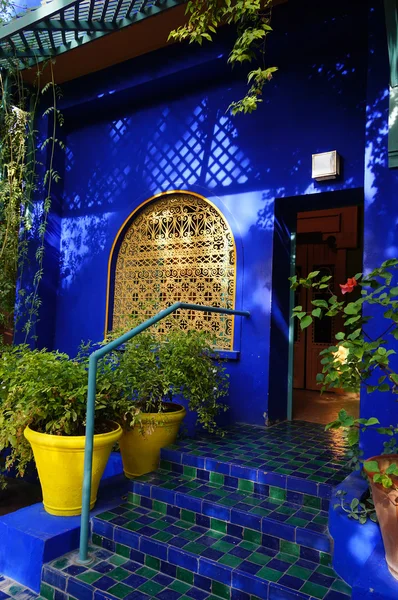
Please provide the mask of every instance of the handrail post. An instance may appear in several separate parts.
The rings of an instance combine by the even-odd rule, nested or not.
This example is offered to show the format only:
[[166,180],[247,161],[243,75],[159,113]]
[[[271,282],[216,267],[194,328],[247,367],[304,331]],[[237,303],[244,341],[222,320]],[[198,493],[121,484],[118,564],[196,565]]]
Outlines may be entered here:
[[84,472],[82,496],[82,504],[80,538],[79,554],[77,560],[77,564],[89,564],[91,561],[88,556],[88,549],[92,469],[92,463],[94,439],[94,430],[96,387],[96,380],[98,360],[108,353],[167,316],[181,308],[185,310],[194,310],[249,317],[251,312],[245,311],[206,306],[180,302],[176,302],[138,326],[94,352],[89,356],[88,379],[87,408],[86,413],[86,434],[84,464]]
[[80,539],[79,556],[78,560],[79,564],[86,564],[91,562],[88,556],[89,527],[92,471],[92,462],[94,439],[95,403],[96,391],[96,379],[98,358],[95,352],[89,358],[86,421],[86,433],[84,463],[84,471],[81,520]]

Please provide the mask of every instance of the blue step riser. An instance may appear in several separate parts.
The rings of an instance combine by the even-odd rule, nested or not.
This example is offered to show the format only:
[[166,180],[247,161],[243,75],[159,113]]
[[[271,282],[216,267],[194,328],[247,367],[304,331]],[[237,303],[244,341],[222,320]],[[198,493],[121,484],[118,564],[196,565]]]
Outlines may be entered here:
[[[255,515],[250,514],[237,510],[219,506],[190,497],[183,494],[174,494],[175,498],[170,498],[167,502],[167,515],[184,520],[183,510],[188,510],[195,513],[196,524],[208,528],[212,527],[211,519],[225,522],[226,526],[225,533],[244,540],[244,531],[248,529],[271,537],[278,538],[327,553],[331,553],[331,540],[328,536],[304,529]],[[145,485],[134,481],[131,485],[133,493],[129,495],[129,502],[153,510],[153,499],[151,493],[156,494],[158,488]],[[133,495],[136,494],[140,498],[138,503],[138,498]],[[161,490],[168,493],[170,490]]]
[[184,465],[196,469],[196,474],[194,477],[208,482],[210,477],[210,473],[216,473],[224,476],[225,484],[231,487],[238,487],[238,483],[239,479],[249,481],[260,486],[272,486],[289,491],[312,496],[323,499],[329,502],[332,494],[333,488],[332,486],[303,479],[288,475],[282,475],[227,463],[218,463],[213,459],[206,459],[188,454],[184,454],[177,451],[164,448],[161,452],[161,468],[173,471],[174,473],[183,474]]
[[98,521],[94,521],[93,542],[99,544],[98,536],[101,537],[101,546],[113,552],[117,552],[116,544],[122,544],[130,548],[130,559],[145,565],[145,556],[149,555],[160,559],[160,571],[172,577],[176,577],[177,567],[181,567],[190,570],[194,575],[194,585],[207,592],[211,592],[212,580],[231,587],[231,599],[249,600],[251,595],[261,599],[275,600],[280,599],[286,600],[311,599],[307,594],[291,590],[276,583],[267,582],[253,575],[246,574],[204,558],[200,558],[194,555],[162,543],[154,542],[136,534],[119,528],[115,528],[115,540],[110,539],[95,532]]

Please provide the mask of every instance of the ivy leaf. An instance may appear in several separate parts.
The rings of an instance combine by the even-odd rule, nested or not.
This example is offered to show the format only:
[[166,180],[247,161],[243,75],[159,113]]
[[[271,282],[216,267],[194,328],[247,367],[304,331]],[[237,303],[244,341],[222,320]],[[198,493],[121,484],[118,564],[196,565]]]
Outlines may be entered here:
[[380,471],[379,466],[377,461],[365,461],[364,464],[364,469],[369,473],[380,473]]
[[303,318],[302,318],[300,322],[300,326],[302,330],[306,328],[312,324],[312,317],[309,315],[308,315]]

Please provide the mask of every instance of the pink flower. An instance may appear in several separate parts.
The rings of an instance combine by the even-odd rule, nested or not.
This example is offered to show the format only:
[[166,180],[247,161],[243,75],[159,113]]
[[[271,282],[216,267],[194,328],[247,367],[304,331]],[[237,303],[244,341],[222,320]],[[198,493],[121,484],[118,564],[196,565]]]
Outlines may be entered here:
[[358,285],[356,279],[354,278],[348,278],[346,283],[344,284],[339,284],[341,289],[342,294],[344,294],[352,292],[355,286],[356,287]]

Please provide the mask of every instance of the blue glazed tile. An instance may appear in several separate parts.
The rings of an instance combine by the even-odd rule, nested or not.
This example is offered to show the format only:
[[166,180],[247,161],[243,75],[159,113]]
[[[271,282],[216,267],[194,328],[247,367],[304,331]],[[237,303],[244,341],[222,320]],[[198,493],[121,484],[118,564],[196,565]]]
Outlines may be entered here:
[[[125,517],[121,516],[117,516],[108,523],[112,523],[110,524],[117,526],[122,526],[126,525],[129,521],[129,519]],[[141,502],[142,504],[144,500],[149,500],[145,498],[141,498]],[[151,502],[150,499],[149,502]]]
[[107,538],[103,538],[103,539],[102,543],[104,548],[112,552],[115,552],[116,546],[115,542]]
[[286,476],[271,472],[266,472],[258,471],[258,483],[265,484],[278,487],[286,490]]
[[279,551],[280,547],[280,539],[276,537],[264,534],[263,536],[262,534],[262,545],[266,547],[274,550]]
[[272,519],[263,518],[262,523],[262,532],[265,534],[277,537],[284,539],[288,541],[294,542],[296,538],[296,529],[291,525],[271,520]]
[[236,547],[234,548],[227,553],[233,556],[235,556],[239,558],[246,559],[252,552],[240,547]]
[[316,496],[318,491],[317,483],[304,479],[300,479],[296,477],[289,477],[288,482],[290,490],[300,492],[311,495]]
[[210,528],[210,517],[205,515],[199,514],[197,514],[196,517],[196,524],[199,526],[207,529]]
[[268,598],[268,591],[269,583],[254,576],[246,575],[237,571],[233,571],[232,578],[232,587],[263,599]]
[[105,574],[113,570],[114,568],[115,567],[111,564],[105,561],[103,561],[93,566],[92,568],[99,573]]
[[151,499],[147,497],[142,496],[140,500],[140,502],[141,506],[150,509],[152,509],[153,503]]
[[213,517],[225,521],[230,521],[231,517],[231,512],[229,508],[223,507],[203,500],[202,509],[203,513],[207,516]]
[[278,571],[283,573],[289,569],[290,565],[290,564],[281,560],[274,558],[267,564],[267,568],[270,568]]
[[149,539],[141,538],[140,542],[140,546],[139,548],[141,552],[145,553],[160,559],[165,560],[167,559],[167,546],[161,544],[155,541]]
[[177,493],[176,496],[176,505],[181,508],[193,511],[194,512],[200,512],[201,510],[202,501],[200,498],[196,498],[188,495]]
[[200,558],[199,563],[199,574],[205,577],[211,578],[224,584],[230,587],[231,583],[232,573],[232,569],[226,566],[220,565],[208,560]]
[[183,466],[182,464],[178,464],[174,462],[173,464],[172,462],[172,470],[174,473],[181,474],[183,473]]
[[240,590],[235,589],[231,589],[231,600],[250,600],[250,594],[246,594],[246,593]]
[[241,526],[229,523],[227,523],[227,531],[228,535],[242,539],[243,539],[243,529]]
[[187,591],[185,595],[194,600],[206,600],[208,597],[208,593],[204,591],[197,588],[191,588],[191,589]]
[[319,496],[326,499],[330,499],[331,498],[334,485],[338,485],[338,480],[337,482],[333,484],[333,488],[331,485],[324,484],[322,483],[318,484]]
[[[233,464],[231,466],[231,476],[233,477],[250,480],[251,481],[257,481],[257,470],[247,467],[239,465]],[[265,483],[264,481],[259,483]]]
[[179,464],[181,464],[182,454],[178,451],[166,448],[162,448],[161,451],[161,459]]
[[69,579],[67,586],[67,593],[71,596],[79,600],[92,600],[93,596],[93,588],[81,582],[77,581],[73,579]]
[[198,558],[194,555],[190,553],[174,548],[170,547],[168,551],[168,560],[174,565],[176,565],[186,569],[194,573],[198,573]]
[[123,568],[131,572],[134,572],[141,568],[141,564],[129,560],[123,564]]
[[225,476],[224,481],[225,486],[231,487],[234,488],[238,488],[238,478],[229,476]]
[[138,481],[134,481],[132,485],[132,491],[142,496],[145,496],[149,498],[151,497],[151,486],[145,483]]
[[87,570],[87,568],[82,566],[76,565],[69,565],[68,567],[64,569],[64,573],[68,574],[69,575],[75,576],[80,574]]
[[0,600],[12,600],[10,596],[4,592],[0,590]]
[[278,581],[279,584],[295,590],[299,590],[303,585],[303,581],[300,579],[296,577],[286,574]]
[[93,531],[99,535],[103,536],[109,539],[113,540],[114,530],[114,526],[108,522],[98,519],[94,519],[93,527]]
[[241,511],[232,509],[231,512],[231,519],[230,519],[232,523],[238,525],[255,530],[261,530],[261,517],[256,515],[252,515]]
[[139,545],[139,535],[131,531],[118,527],[116,527],[114,533],[114,542],[122,544],[134,549],[138,549]]
[[42,580],[46,583],[61,590],[66,590],[66,577],[64,573],[54,570],[48,567],[43,567]]
[[331,590],[330,590],[325,597],[324,600],[349,600],[350,596],[347,596],[347,595],[337,591]]
[[197,471],[197,478],[201,480],[206,481],[208,482],[210,478],[210,472],[204,469],[205,468],[201,469],[198,468]]
[[217,562],[223,555],[225,553],[216,550],[212,548],[209,548],[201,554],[201,557],[207,558]]
[[139,587],[147,581],[147,579],[135,573],[133,574],[132,574],[123,581],[123,584],[127,585],[135,589]]
[[321,509],[324,511],[328,512],[330,506],[330,502],[329,499],[325,498],[322,498],[321,501]]
[[211,591],[211,580],[199,574],[195,574],[194,577],[194,585],[200,589],[209,592]]
[[254,486],[254,493],[261,495],[268,496],[269,494],[269,485],[268,485],[261,483],[255,483]]
[[[123,600],[150,600],[150,596],[144,593],[137,590],[125,596]],[[109,595],[108,597],[104,598],[104,600],[109,600]]]
[[302,493],[293,491],[288,489],[286,499],[287,501],[297,505],[302,505],[304,500],[304,496]]
[[271,600],[293,600],[304,599],[308,600],[308,595],[307,595],[295,590],[290,590],[286,588],[279,586],[278,583],[270,583],[268,599]]
[[309,579],[310,582],[329,588],[331,587],[334,582],[335,579],[331,577],[315,572],[317,573],[313,573]]
[[309,561],[319,563],[320,558],[319,556],[319,552],[315,550],[301,546],[300,547],[300,558],[302,558]]
[[130,558],[131,560],[139,563],[144,564],[145,560],[145,555],[141,552],[136,549],[132,549],[130,552]]
[[176,566],[165,561],[161,561],[160,569],[162,573],[163,573],[175,579],[177,571]]
[[[54,600],[68,600],[68,597],[66,593],[57,589],[55,589],[54,594]],[[28,598],[34,598],[38,597],[34,594],[28,596],[26,592],[23,593],[23,598],[24,600],[28,600]]]
[[230,475],[230,464],[228,463],[221,463],[219,462],[215,459],[210,458],[206,458],[205,462],[205,466],[206,470],[226,475]]
[[179,592],[172,590],[164,590],[156,595],[157,599],[162,600],[178,600],[181,596],[180,592]]
[[173,578],[170,577],[162,573],[158,573],[152,580],[158,583],[164,587],[167,587],[173,583]]
[[169,505],[168,503],[167,508],[167,515],[178,519],[180,518],[180,510],[177,506]]
[[97,588],[103,591],[106,591],[115,584],[115,580],[110,577],[106,575],[104,575],[104,576],[97,580],[93,585]]
[[173,505],[175,504],[175,493],[171,490],[163,488],[153,487],[152,488],[151,496],[153,500],[154,499]]
[[[295,566],[298,566],[303,567],[312,571],[314,570],[314,563],[308,560],[307,560],[300,558],[295,564]],[[316,561],[319,562],[319,561],[320,560]]]
[[243,561],[239,566],[239,570],[245,573],[247,573],[252,575],[256,575],[261,569],[261,565],[255,564],[249,561]]
[[205,460],[204,458],[193,455],[188,454],[184,454],[183,457],[183,461],[182,461],[184,465],[191,466],[195,467],[199,469],[204,469],[205,467]]
[[325,535],[319,534],[306,529],[297,528],[296,533],[296,542],[301,545],[306,546],[325,552],[329,553],[331,550],[331,543],[329,538]]
[[177,537],[174,537],[170,540],[168,542],[169,545],[178,548],[182,548],[190,542],[185,538],[180,537],[176,536]]

